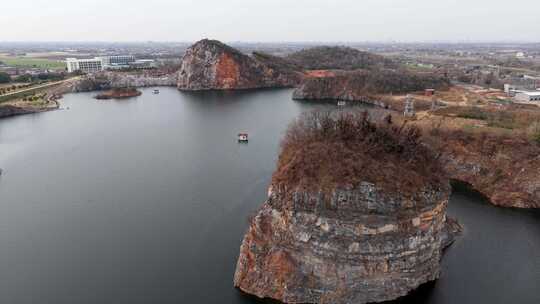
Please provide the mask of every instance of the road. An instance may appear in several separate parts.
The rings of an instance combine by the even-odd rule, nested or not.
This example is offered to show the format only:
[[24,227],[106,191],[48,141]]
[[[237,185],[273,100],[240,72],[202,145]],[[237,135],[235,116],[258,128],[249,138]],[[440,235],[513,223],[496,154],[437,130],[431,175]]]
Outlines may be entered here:
[[69,79],[68,79],[56,82],[43,84],[38,86],[32,87],[17,91],[8,93],[0,96],[4,97],[7,97],[18,94],[30,91],[39,90],[37,89],[47,88],[56,85],[61,84],[68,81],[72,80],[73,78]]

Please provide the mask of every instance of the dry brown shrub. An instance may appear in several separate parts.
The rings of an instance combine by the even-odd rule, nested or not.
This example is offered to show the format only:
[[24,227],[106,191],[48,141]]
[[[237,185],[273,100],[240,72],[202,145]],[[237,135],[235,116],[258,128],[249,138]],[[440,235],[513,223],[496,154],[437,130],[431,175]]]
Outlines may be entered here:
[[278,163],[278,168],[273,177],[274,185],[283,185],[290,189],[298,187],[312,191],[329,191],[337,187],[350,188],[363,181],[371,182],[389,191],[406,195],[416,193],[427,186],[442,187],[447,180],[440,165],[435,158],[434,153],[421,142],[421,131],[417,128],[403,123],[399,125],[392,124],[390,119],[384,119],[379,124],[372,121],[367,112],[349,113],[309,112],[291,124],[282,142],[282,149]]

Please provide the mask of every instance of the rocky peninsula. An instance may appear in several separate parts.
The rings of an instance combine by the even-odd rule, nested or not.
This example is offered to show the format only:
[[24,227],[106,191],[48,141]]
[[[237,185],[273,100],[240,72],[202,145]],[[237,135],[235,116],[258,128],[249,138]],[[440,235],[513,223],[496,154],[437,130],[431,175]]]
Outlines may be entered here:
[[216,90],[250,89],[263,88],[292,87],[301,82],[302,74],[281,58],[260,53],[256,53],[251,56],[246,55],[235,49],[216,40],[203,39],[188,48],[182,59],[177,85],[178,89],[187,91]]
[[375,104],[384,107],[390,106],[381,100],[381,95],[386,94],[395,94],[419,91],[429,88],[443,89],[449,86],[448,80],[443,77],[433,74],[418,74],[399,69],[395,70],[383,70],[327,71],[324,74],[316,73],[309,74],[302,83],[293,93],[293,98],[297,100],[335,100],[356,101]]
[[54,102],[43,105],[35,105],[27,103],[21,104],[17,103],[11,104],[0,105],[0,118],[2,118],[20,115],[37,113],[49,111],[58,109],[59,105]]
[[235,286],[248,293],[263,298],[271,298],[287,303],[359,303],[380,302],[396,299],[425,283],[438,279],[440,272],[440,263],[443,247],[451,242],[452,238],[446,216],[446,208],[450,191],[449,182],[434,155],[421,143],[419,129],[398,127],[370,122],[367,113],[334,117],[328,114],[315,114],[305,116],[290,127],[282,144],[282,149],[267,200],[252,219],[241,246],[234,281]]
[[524,208],[540,208],[540,146],[531,142],[522,136],[512,136],[498,135],[486,132],[482,133],[474,133],[457,130],[433,130],[425,136],[432,148],[439,152],[439,158],[447,174],[454,180],[465,184],[483,195],[493,204],[501,207]]

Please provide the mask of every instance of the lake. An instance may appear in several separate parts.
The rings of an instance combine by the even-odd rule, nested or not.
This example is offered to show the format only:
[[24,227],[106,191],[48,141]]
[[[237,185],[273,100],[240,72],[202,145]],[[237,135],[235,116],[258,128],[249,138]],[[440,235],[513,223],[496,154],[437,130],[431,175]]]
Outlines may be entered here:
[[[67,109],[0,120],[0,166],[5,172],[0,178],[0,303],[100,304],[173,303],[255,303],[261,302],[236,290],[232,281],[240,244],[250,216],[264,202],[279,150],[280,140],[288,124],[302,112],[317,109],[333,109],[333,105],[291,101],[292,90],[272,90],[233,92],[182,93],[173,88],[160,88],[162,94],[152,95],[153,88],[146,88],[141,97],[120,101],[99,101],[92,98],[95,93],[68,94],[60,103]],[[504,209],[489,205],[473,193],[456,187],[449,205],[449,214],[457,218],[465,227],[464,235],[448,250],[443,260],[443,272],[440,280],[422,288],[401,302],[422,303],[540,303],[540,212]],[[238,144],[237,133],[246,131],[250,136],[250,144]]]

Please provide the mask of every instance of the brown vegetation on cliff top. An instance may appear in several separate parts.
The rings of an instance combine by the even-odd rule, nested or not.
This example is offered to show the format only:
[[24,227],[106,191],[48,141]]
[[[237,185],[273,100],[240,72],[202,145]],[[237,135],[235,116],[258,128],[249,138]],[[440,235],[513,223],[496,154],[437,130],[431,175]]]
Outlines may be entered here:
[[376,100],[381,100],[380,94],[390,94],[414,92],[423,90],[427,88],[446,89],[449,85],[448,80],[443,77],[432,74],[422,74],[414,73],[401,69],[399,70],[378,70],[332,71],[332,74],[321,76],[321,72],[316,72],[312,78],[309,72],[301,86],[296,89],[293,95],[295,99],[342,99],[351,101]]
[[312,191],[330,191],[337,187],[347,188],[354,187],[363,181],[374,183],[385,190],[411,196],[427,187],[441,188],[445,181],[443,170],[430,150],[420,142],[421,133],[419,129],[402,124],[398,126],[391,123],[391,118],[386,119],[384,123],[373,123],[366,112],[340,114],[336,116],[326,112],[313,112],[304,115],[290,126],[282,143],[282,150],[279,158],[277,170],[273,176],[273,184],[277,186],[285,185],[289,190],[298,187]]
[[357,50],[349,47],[337,46],[332,47],[328,46],[321,46],[298,51],[286,57],[287,60],[307,70],[329,70],[333,69],[346,70],[368,69],[391,68],[396,68],[398,65],[391,60],[383,56]]

